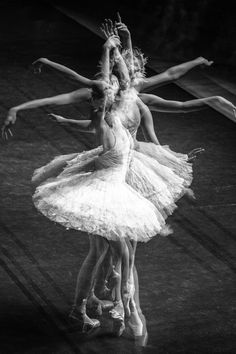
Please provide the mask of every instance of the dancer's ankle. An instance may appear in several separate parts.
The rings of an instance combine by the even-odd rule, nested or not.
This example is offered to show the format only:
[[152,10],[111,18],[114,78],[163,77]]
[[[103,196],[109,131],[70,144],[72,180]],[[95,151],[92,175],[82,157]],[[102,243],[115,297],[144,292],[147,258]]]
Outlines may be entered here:
[[75,315],[79,314],[77,315],[82,315],[86,313],[86,309],[87,299],[83,299],[81,303],[80,304],[76,303],[73,304],[71,310],[70,315]]

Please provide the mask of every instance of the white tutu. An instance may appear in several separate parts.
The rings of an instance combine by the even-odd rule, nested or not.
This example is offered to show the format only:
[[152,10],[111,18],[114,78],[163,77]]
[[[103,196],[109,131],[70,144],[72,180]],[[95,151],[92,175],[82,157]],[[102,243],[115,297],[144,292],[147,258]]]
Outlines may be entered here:
[[142,142],[138,141],[136,145],[136,150],[141,153],[152,158],[160,164],[170,169],[178,176],[184,179],[186,188],[191,185],[192,179],[192,164],[188,162],[188,155],[179,153],[172,151],[167,145],[161,146],[163,145],[157,145],[150,142]]
[[147,241],[156,234],[161,233],[166,234],[172,232],[165,224],[164,217],[152,203],[128,185],[125,181],[128,166],[130,162],[132,151],[130,148],[130,139],[120,123],[116,129],[116,145],[110,150],[101,154],[96,154],[99,150],[82,154],[78,154],[74,159],[70,159],[67,167],[55,178],[48,179],[38,186],[33,197],[34,204],[39,211],[50,219],[63,225],[68,228],[71,228],[102,236],[110,240],[116,240],[127,237],[130,239],[138,241]]
[[[134,89],[124,97],[123,105],[119,105],[119,123],[115,128],[116,143],[115,148],[104,154],[102,146],[95,149],[77,154],[72,154],[59,156],[45,166],[35,171],[32,179],[35,185],[39,185],[33,198],[36,207],[47,217],[68,227],[103,236],[109,239],[114,239],[127,237],[140,241],[146,241],[156,233],[167,234],[172,231],[165,225],[165,220],[176,208],[176,201],[186,193],[190,192],[189,187],[192,181],[192,166],[188,161],[188,155],[172,152],[168,146],[162,146],[146,142],[137,142],[136,137],[137,129],[140,123],[139,119],[128,113],[133,111],[133,106],[137,97]],[[121,122],[132,133],[127,140],[127,131],[122,127]],[[130,149],[132,140],[133,149],[132,154]]]

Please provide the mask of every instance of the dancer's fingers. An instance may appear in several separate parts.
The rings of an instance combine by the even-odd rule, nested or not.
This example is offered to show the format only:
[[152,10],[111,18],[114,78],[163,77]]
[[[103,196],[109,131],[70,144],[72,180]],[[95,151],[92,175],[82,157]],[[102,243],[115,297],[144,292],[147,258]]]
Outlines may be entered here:
[[102,23],[100,30],[101,28],[101,30],[104,34],[106,38],[106,40],[109,36],[107,32],[107,27],[106,29],[105,23]]
[[233,111],[235,117],[236,119],[236,106],[235,108],[234,106]]
[[108,19],[108,23],[111,35],[112,34],[114,34],[113,23],[111,19]]
[[10,128],[8,128],[9,135],[10,134],[13,138],[13,134]]
[[51,120],[56,121],[57,121],[57,115],[53,114],[54,113],[49,113],[48,115]]
[[105,19],[105,24],[104,24],[106,32],[107,32],[109,38],[110,35],[111,37],[110,27],[109,29],[108,19]]
[[118,31],[128,31],[128,29],[126,25],[124,24],[118,24],[116,27]]
[[111,35],[110,30],[108,24],[104,25],[106,26],[106,31],[109,38]]
[[100,27],[101,32],[102,32],[107,40],[108,36],[105,30],[106,29],[104,29]]
[[191,151],[190,154],[193,153],[191,154],[196,153],[200,152],[205,151],[203,147],[202,149],[200,146],[200,148],[196,148]]
[[118,22],[120,22],[121,24],[122,20],[119,12],[117,12],[117,16]]

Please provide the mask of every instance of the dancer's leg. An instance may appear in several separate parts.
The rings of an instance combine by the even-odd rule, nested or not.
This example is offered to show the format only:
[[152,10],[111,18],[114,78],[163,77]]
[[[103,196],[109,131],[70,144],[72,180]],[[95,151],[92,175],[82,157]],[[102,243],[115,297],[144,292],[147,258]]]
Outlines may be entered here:
[[[109,288],[107,286],[108,280],[111,274],[113,269],[112,264],[112,258],[111,251],[110,246],[106,254],[103,262],[99,270],[97,275],[95,284],[94,289],[95,294],[99,297],[98,298],[107,300],[111,300],[111,292]],[[99,255],[99,250],[97,250],[97,251]]]
[[133,277],[133,271],[135,255],[136,247],[136,242],[131,241],[127,239],[126,242],[127,248],[129,253],[128,262],[128,276],[122,283],[122,295],[123,301],[126,317],[130,317],[130,310],[129,305],[131,298],[134,294],[135,291]]
[[129,271],[128,292],[127,303],[125,307],[126,309],[126,314],[129,319],[128,320],[127,325],[131,332],[132,336],[136,337],[138,336],[142,336],[143,332],[143,324],[140,316],[142,312],[140,308],[139,295],[139,289],[138,278],[136,269],[134,265],[137,243],[136,241],[132,241],[126,240],[129,250],[130,255],[129,260],[130,267]]
[[128,283],[129,275],[129,251],[127,246],[125,240],[121,240],[119,241],[110,241],[110,243],[114,268],[114,272],[116,273],[117,277],[116,285],[114,291],[114,295],[115,301],[121,301],[121,280],[123,285]]
[[100,326],[100,322],[95,319],[91,319],[87,316],[86,311],[87,298],[90,291],[92,282],[92,278],[88,278],[88,274],[91,274],[96,263],[96,238],[93,236],[89,236],[90,246],[89,252],[84,261],[80,270],[78,274],[76,286],[75,293],[74,303],[72,307],[72,311],[70,313],[70,318],[79,322],[82,326],[82,331],[87,331]]
[[134,287],[135,287],[134,300],[136,304],[136,309],[137,307],[138,312],[142,312],[140,305],[139,292],[139,283],[137,270],[135,265],[134,264],[133,271]]
[[88,277],[88,274],[92,274],[95,265],[97,260],[96,247],[96,237],[91,235],[89,237],[90,248],[88,253],[79,271],[77,278],[76,288],[75,291],[74,306],[77,307],[81,305],[82,301],[88,297],[89,292],[91,288],[91,283],[92,279]]
[[114,309],[110,311],[111,316],[114,320],[114,332],[119,336],[122,334],[125,328],[124,319],[124,308],[122,300],[121,287],[121,281],[127,284],[129,275],[129,252],[125,240],[121,240],[117,241],[110,241],[110,243],[112,254],[112,258],[114,266],[113,271],[116,281],[114,285],[114,295],[115,305]]
[[[106,304],[95,295],[95,285],[101,285],[99,284],[100,282],[104,284],[103,276],[103,272],[104,260],[108,253],[109,246],[108,242],[105,238],[98,236],[96,238],[96,256],[97,260],[92,272],[91,283],[91,285],[89,297],[89,303],[94,304],[97,306],[98,313],[101,314],[102,312],[102,308],[106,307]],[[113,307],[108,304],[107,304],[109,308]]]

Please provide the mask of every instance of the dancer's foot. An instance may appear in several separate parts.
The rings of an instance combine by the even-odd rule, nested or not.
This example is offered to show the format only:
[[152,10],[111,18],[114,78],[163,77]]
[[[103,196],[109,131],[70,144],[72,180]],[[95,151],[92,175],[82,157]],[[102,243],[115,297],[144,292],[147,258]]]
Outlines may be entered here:
[[115,305],[113,309],[109,312],[113,320],[114,320],[113,325],[113,333],[118,336],[121,336],[125,328],[124,319],[124,309],[122,301],[121,300],[116,302],[115,301]]
[[93,293],[92,293],[87,302],[87,307],[93,309],[95,309],[96,313],[100,316],[102,315],[103,310],[109,310],[113,308],[113,302],[108,300],[101,300]]
[[141,308],[139,312],[138,310],[138,314],[142,322],[143,326],[142,336],[137,338],[136,339],[136,344],[140,346],[145,347],[147,345],[148,339],[148,335],[146,323],[146,319],[141,310]]
[[73,307],[69,315],[70,318],[74,320],[79,324],[81,325],[82,332],[85,333],[89,334],[92,330],[100,326],[100,321],[96,319],[90,319],[86,313],[86,305],[87,301],[88,300],[84,299],[81,306],[77,308],[76,308],[75,304]]
[[143,324],[139,316],[134,300],[132,299],[130,302],[130,308],[131,312],[130,317],[126,324],[126,333],[135,339],[137,337],[141,337],[143,334]]

